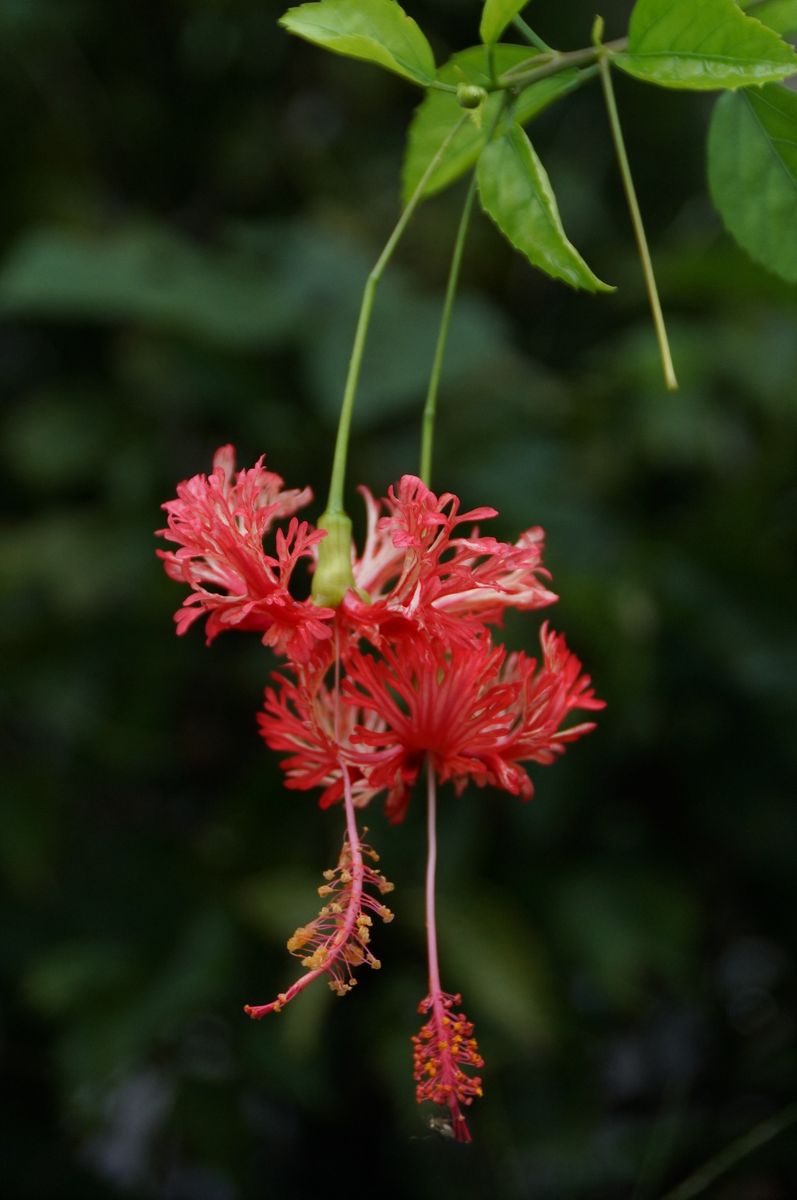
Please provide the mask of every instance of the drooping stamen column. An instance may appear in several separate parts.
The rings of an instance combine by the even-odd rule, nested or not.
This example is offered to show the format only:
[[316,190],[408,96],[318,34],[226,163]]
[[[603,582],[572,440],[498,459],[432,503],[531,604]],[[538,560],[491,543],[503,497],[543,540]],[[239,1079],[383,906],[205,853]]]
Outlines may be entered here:
[[460,1105],[469,1106],[474,1098],[482,1096],[481,1077],[466,1074],[462,1067],[467,1066],[478,1069],[484,1066],[473,1032],[473,1026],[463,1013],[456,1013],[451,1010],[461,1003],[461,995],[443,992],[440,981],[437,940],[435,890],[437,851],[436,820],[436,780],[433,766],[430,760],[427,764],[427,812],[428,850],[425,891],[429,992],[417,1010],[422,1014],[429,1014],[429,1018],[413,1041],[416,1098],[419,1103],[426,1101],[448,1106],[451,1123],[451,1132],[456,1141],[471,1142],[471,1136]]
[[365,861],[377,862],[380,856],[369,846],[362,842],[357,826],[351,781],[340,743],[339,698],[340,685],[339,648],[336,634],[335,691],[335,734],[340,751],[338,763],[343,783],[346,832],[336,868],[324,872],[325,883],[317,890],[326,901],[316,918],[297,929],[286,944],[290,952],[300,957],[307,973],[270,1003],[263,1005],[246,1005],[244,1011],[255,1020],[279,1011],[320,976],[327,975],[330,988],[340,996],[348,992],[356,982],[352,970],[364,963],[377,970],[381,964],[369,948],[373,912],[385,922],[392,921],[393,913],[377,898],[393,890],[393,884]]

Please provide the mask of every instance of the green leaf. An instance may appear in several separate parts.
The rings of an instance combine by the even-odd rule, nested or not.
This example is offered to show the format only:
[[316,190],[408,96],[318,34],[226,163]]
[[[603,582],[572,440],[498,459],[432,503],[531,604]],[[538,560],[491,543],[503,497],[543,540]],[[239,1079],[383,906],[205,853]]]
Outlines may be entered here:
[[555,197],[547,174],[525,133],[519,127],[513,127],[486,147],[479,161],[477,177],[482,206],[508,239],[531,263],[555,278],[561,279],[573,287],[594,291],[610,291],[615,290],[596,277],[566,236],[562,226]]
[[[431,90],[415,111],[409,131],[403,169],[403,196],[406,201],[417,186],[426,168],[453,127],[460,121],[462,110],[453,94]],[[450,143],[442,160],[429,181],[425,194],[430,195],[447,187],[475,164],[485,144],[488,131],[492,128],[502,103],[502,96],[494,92],[483,105],[481,127],[470,121],[465,123]],[[518,124],[525,124],[549,105],[581,83],[586,73],[575,69],[565,71],[533,84],[523,91],[515,103],[514,118]],[[439,81],[451,84],[465,82],[486,88],[490,82],[485,67],[485,51],[483,46],[476,46],[457,53],[438,72]],[[530,57],[529,48],[517,45],[500,44],[494,47],[494,62],[497,73],[504,73]]]
[[630,22],[628,53],[613,55],[613,62],[624,71],[642,80],[665,87],[705,90],[729,89],[781,80],[797,71],[797,55],[775,32],[741,11],[733,0],[637,0]]
[[767,2],[755,8],[754,15],[756,19],[780,34],[791,34],[797,32],[797,0],[767,0]]
[[480,36],[485,44],[495,43],[502,34],[512,19],[528,4],[529,0],[485,0],[480,26]]
[[432,50],[426,38],[414,20],[393,0],[323,0],[289,9],[280,19],[280,24],[290,32],[339,54],[374,63],[422,85],[428,85],[435,78],[435,64]]
[[748,90],[722,97],[714,110],[710,129],[708,151],[709,184],[713,200],[728,230],[752,258],[790,282],[797,282],[797,94],[777,85],[769,85],[759,91]]

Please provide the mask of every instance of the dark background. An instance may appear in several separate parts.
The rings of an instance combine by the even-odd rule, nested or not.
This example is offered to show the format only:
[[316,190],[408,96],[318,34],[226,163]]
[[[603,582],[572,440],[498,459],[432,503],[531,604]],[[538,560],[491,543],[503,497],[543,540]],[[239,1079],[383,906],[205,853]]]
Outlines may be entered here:
[[[183,595],[159,570],[152,536],[178,480],[208,467],[215,447],[232,440],[244,465],[263,451],[290,486],[326,487],[334,425],[360,288],[396,216],[402,138],[418,93],[395,78],[293,41],[274,24],[280,8],[263,0],[1,0],[0,25],[2,483],[7,497],[0,535],[6,755],[0,835],[4,1194],[12,1200],[125,1197],[216,1200],[385,1189],[414,1198],[491,1195],[504,1200],[650,1200],[795,1097],[794,605],[796,292],[756,268],[723,234],[704,187],[704,135],[713,98],[659,91],[619,78],[617,88],[667,311],[682,390],[666,394],[598,88],[592,85],[545,114],[531,130],[557,189],[567,230],[597,273],[620,287],[612,298],[576,295],[527,268],[482,217],[473,226],[443,392],[434,483],[502,511],[493,531],[512,540],[530,523],[544,524],[559,603],[553,614],[609,703],[597,731],[551,770],[538,769],[532,806],[490,792],[443,796],[441,885],[443,981],[462,992],[488,1062],[470,1150],[446,1143],[414,1105],[409,1040],[425,985],[422,930],[423,812],[418,803],[398,830],[374,809],[368,821],[395,890],[396,922],[377,933],[383,967],[341,1002],[322,986],[267,1023],[248,1023],[240,1006],[273,998],[295,975],[283,941],[313,911],[314,887],[340,841],[340,816],[282,788],[277,766],[256,735],[254,715],[272,660],[254,637],[174,638],[171,616]],[[382,293],[358,411],[349,478],[377,491],[417,463],[418,417],[463,185],[421,207]],[[726,1200],[787,1200],[797,1194],[794,1128],[744,1160],[707,1194]],[[431,36],[439,60],[476,40],[478,2],[420,0],[408,7]],[[538,2],[530,16],[563,49],[588,43],[594,4]],[[533,647],[538,618],[511,620],[507,639]],[[606,1],[607,37],[622,34],[630,4]]]

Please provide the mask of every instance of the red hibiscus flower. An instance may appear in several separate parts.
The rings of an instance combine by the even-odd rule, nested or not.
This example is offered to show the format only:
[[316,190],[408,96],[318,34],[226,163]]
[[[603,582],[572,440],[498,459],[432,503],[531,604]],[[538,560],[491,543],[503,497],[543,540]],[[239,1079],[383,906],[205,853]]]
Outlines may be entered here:
[[[545,584],[550,577],[542,564],[544,533],[538,526],[525,531],[514,545],[480,535],[473,522],[497,516],[495,509],[483,507],[459,514],[459,499],[448,492],[438,497],[415,476],[405,474],[383,503],[388,515],[380,517],[380,507],[366,488],[360,488],[365,500],[368,522],[367,536],[361,556],[354,559],[353,572],[357,592],[349,591],[342,605],[344,618],[373,641],[418,628],[450,642],[468,642],[480,633],[484,625],[499,622],[507,608],[527,610],[548,606],[558,598]],[[462,525],[470,525],[469,532],[457,532]]]
[[[262,455],[253,468],[235,473],[235,453],[232,446],[224,446],[215,453],[211,475],[199,474],[178,485],[177,498],[162,505],[168,515],[168,525],[157,533],[181,547],[176,551],[158,551],[168,576],[191,587],[191,593],[175,615],[178,634],[183,634],[197,620],[205,615],[208,644],[222,631],[234,628],[261,632],[263,642],[301,662],[310,657],[318,642],[329,638],[333,610],[316,607],[311,600],[295,601],[288,588],[298,560],[313,558],[313,549],[324,534],[291,515],[313,498],[310,490],[284,490],[282,477],[265,469]],[[276,520],[291,516],[287,532],[277,529],[273,555],[265,552],[263,542]]]
[[450,646],[420,638],[405,638],[396,646],[382,646],[380,658],[352,651],[347,657],[343,698],[381,721],[376,727],[355,726],[350,739],[364,749],[354,757],[372,788],[388,790],[388,813],[393,822],[404,819],[410,790],[426,760],[441,783],[452,779],[460,792],[469,780],[479,786],[492,785],[529,800],[534,786],[523,762],[550,763],[571,742],[594,728],[592,721],[561,728],[573,709],[598,710],[605,704],[596,698],[577,658],[568,650],[563,637],[549,630],[546,623],[541,630],[542,662],[520,653],[507,657],[503,647],[494,647],[486,637],[467,645]]

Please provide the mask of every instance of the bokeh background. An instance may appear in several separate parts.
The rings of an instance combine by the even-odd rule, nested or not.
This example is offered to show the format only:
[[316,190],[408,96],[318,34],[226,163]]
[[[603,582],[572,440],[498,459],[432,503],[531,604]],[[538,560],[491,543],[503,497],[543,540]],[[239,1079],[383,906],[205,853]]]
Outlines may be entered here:
[[[395,890],[396,921],[377,935],[383,965],[342,1002],[322,987],[270,1022],[250,1024],[240,1006],[269,999],[294,976],[283,940],[314,911],[314,888],[340,842],[339,816],[282,789],[276,762],[256,736],[255,714],[272,661],[254,637],[230,635],[206,651],[199,631],[177,640],[170,619],[181,598],[153,556],[161,502],[229,440],[247,464],[263,451],[291,486],[326,487],[334,425],[360,288],[396,216],[402,140],[417,94],[397,79],[290,40],[268,0],[1,0],[0,23],[2,485],[7,499],[0,535],[5,760],[0,835],[4,1186],[8,1200],[141,1198],[211,1200],[383,1190],[419,1198],[492,1195],[501,1200],[653,1200],[714,1154],[795,1100],[794,596],[796,292],[756,268],[725,236],[706,196],[703,141],[712,98],[661,92],[619,78],[618,93],[672,333],[681,391],[666,394],[598,89],[586,88],[540,118],[531,132],[557,188],[567,230],[598,274],[620,286],[608,299],[576,295],[527,268],[482,217],[473,225],[442,396],[435,483],[502,512],[494,532],[511,539],[532,522],[545,525],[559,604],[553,614],[609,702],[598,731],[552,769],[539,769],[533,804],[481,791],[442,804],[441,931],[444,980],[463,992],[486,1058],[485,1099],[473,1112],[471,1149],[446,1143],[414,1105],[409,1046],[425,984],[422,932],[423,809],[396,830],[375,810],[368,821]],[[417,463],[418,419],[462,188],[423,205],[381,293],[357,417],[349,478],[377,491]],[[746,1158],[706,1193],[724,1200],[787,1200],[797,1194],[795,1127]],[[432,38],[439,60],[476,40],[477,0],[418,0],[408,6]],[[537,28],[564,49],[587,43],[594,3],[538,1]],[[606,0],[607,37],[622,34],[631,4]],[[534,647],[538,619],[511,621],[511,644]]]

